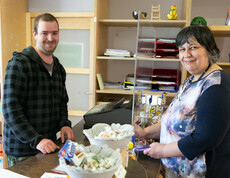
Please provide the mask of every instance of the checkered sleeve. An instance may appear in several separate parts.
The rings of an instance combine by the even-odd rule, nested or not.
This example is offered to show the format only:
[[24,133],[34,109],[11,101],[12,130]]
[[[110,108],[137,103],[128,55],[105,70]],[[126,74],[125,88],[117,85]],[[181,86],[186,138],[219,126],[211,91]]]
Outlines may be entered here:
[[42,136],[37,133],[30,123],[26,117],[26,112],[23,108],[23,104],[26,99],[27,85],[26,86],[27,81],[27,77],[25,68],[24,68],[22,63],[18,60],[11,60],[8,64],[7,68],[6,69],[4,86],[3,95],[3,114],[6,122],[10,129],[4,132],[13,132],[15,136],[20,142],[30,144],[32,148],[36,147],[37,143],[42,139]]
[[65,70],[62,65],[61,67],[61,69],[62,83],[63,81],[62,86],[63,86],[62,89],[62,94],[61,98],[62,98],[60,104],[61,102],[61,113],[60,111],[61,117],[60,117],[61,119],[59,125],[59,131],[62,127],[67,126],[71,127],[71,122],[72,121],[68,120],[68,111],[67,104],[69,100],[67,92],[65,82],[66,84],[66,74]]

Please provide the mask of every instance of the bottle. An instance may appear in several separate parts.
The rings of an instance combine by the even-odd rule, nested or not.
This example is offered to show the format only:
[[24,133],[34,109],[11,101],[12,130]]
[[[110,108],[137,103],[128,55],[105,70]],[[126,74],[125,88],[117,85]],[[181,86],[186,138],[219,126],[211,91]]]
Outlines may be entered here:
[[3,144],[2,146],[3,143],[0,139],[0,157],[4,156],[3,155]]
[[134,160],[137,160],[137,157],[133,147],[133,142],[129,142],[128,147],[128,156]]

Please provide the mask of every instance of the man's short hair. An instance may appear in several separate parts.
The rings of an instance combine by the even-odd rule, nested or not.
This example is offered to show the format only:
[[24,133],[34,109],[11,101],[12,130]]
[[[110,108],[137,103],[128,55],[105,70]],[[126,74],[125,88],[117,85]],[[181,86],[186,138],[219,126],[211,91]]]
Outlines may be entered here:
[[50,22],[56,21],[58,26],[58,31],[59,29],[59,24],[57,20],[52,14],[48,13],[44,13],[39,15],[35,18],[34,23],[34,31],[37,33],[39,21],[43,21]]

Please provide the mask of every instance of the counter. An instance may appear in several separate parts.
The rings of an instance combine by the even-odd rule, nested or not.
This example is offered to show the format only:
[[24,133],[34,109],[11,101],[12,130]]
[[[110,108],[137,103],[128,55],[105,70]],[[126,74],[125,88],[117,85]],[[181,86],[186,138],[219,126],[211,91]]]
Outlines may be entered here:
[[[8,170],[33,178],[37,178],[41,177],[44,173],[45,172],[51,172],[52,169],[58,165],[58,150],[53,153],[49,154],[44,154],[40,153],[21,162],[12,167],[8,168]],[[157,177],[160,167],[160,161],[155,159],[153,159],[145,155],[141,154],[140,154],[137,162],[129,158],[129,162],[127,170],[126,178],[142,178],[146,177],[153,178]],[[73,128],[75,135],[75,141],[86,146],[90,144],[88,140],[84,135],[82,131],[83,131],[84,119],[77,124],[73,127]],[[60,140],[57,140],[57,144],[62,148],[63,144],[61,144]]]

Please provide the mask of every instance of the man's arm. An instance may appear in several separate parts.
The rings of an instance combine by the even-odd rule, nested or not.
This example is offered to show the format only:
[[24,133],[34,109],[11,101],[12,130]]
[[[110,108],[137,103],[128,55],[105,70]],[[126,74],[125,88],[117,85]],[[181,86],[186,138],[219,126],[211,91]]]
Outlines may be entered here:
[[60,129],[66,126],[71,127],[71,121],[68,120],[68,109],[67,104],[69,100],[66,88],[66,73],[64,67],[60,64],[59,63],[60,71],[61,71],[60,74],[62,78],[62,95],[59,97],[61,97],[60,106],[60,114],[59,131],[62,130]]
[[32,146],[30,147],[36,148],[36,146],[43,138],[42,136],[37,133],[27,119],[24,112],[23,104],[26,97],[25,95],[27,90],[26,86],[26,82],[27,78],[22,65],[19,61],[15,60],[11,60],[8,64],[5,75],[5,79],[3,93],[3,109],[2,107],[4,118],[5,118],[5,122],[13,133],[14,133],[15,137],[23,143],[28,143]]
[[66,81],[66,73],[64,68],[60,64],[61,68],[61,75],[63,80],[62,87],[63,87],[61,99],[61,111],[60,116],[61,114],[61,120],[59,124],[60,129],[61,133],[61,140],[63,144],[65,141],[65,139],[70,140],[74,140],[74,133],[71,127],[71,123],[68,119],[68,110],[67,105],[68,101],[69,101],[67,92],[65,83]]

